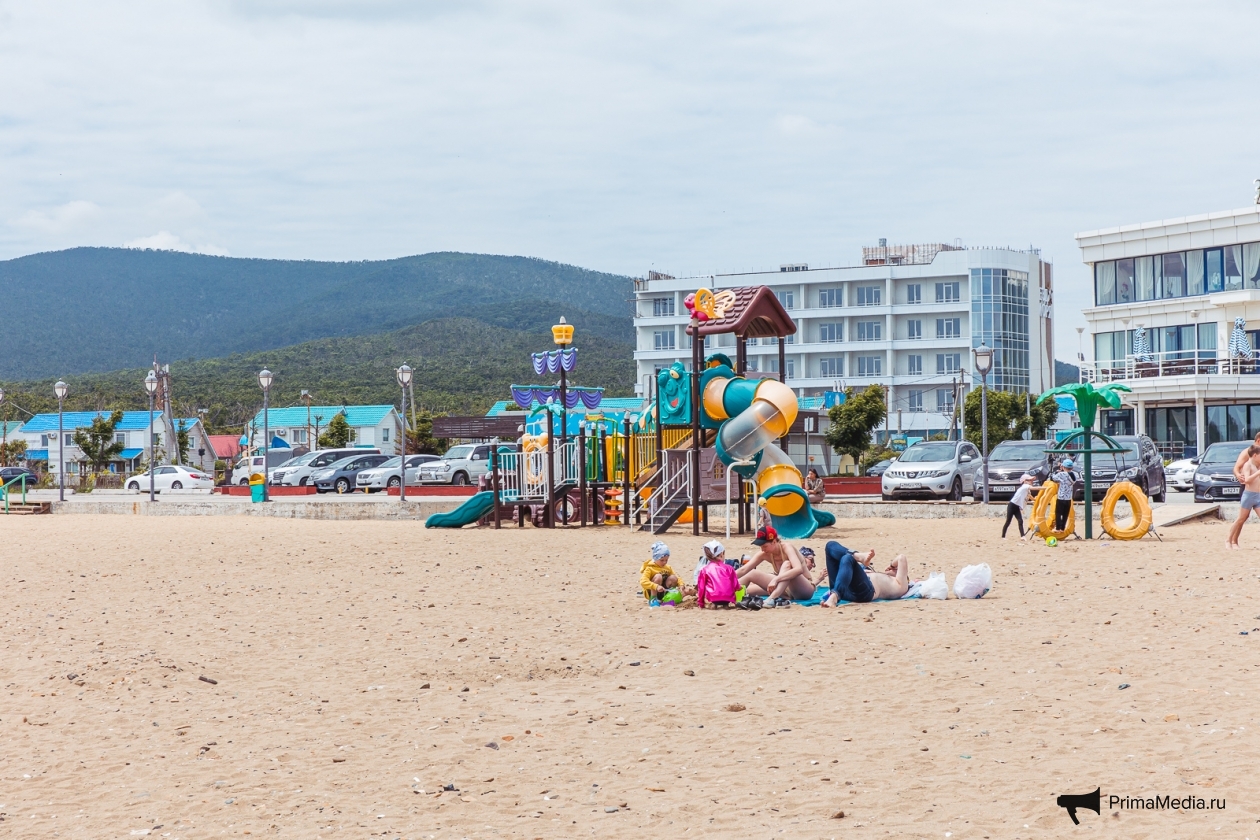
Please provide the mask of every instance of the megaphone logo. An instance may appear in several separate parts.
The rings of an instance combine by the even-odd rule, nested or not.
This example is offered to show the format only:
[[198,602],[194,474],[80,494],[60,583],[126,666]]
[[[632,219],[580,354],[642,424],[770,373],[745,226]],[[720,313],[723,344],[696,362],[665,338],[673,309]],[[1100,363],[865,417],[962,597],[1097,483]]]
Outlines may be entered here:
[[1074,824],[1079,825],[1076,813],[1077,808],[1089,809],[1100,815],[1100,788],[1096,788],[1096,790],[1090,793],[1077,795],[1061,795],[1057,797],[1057,805],[1066,809]]

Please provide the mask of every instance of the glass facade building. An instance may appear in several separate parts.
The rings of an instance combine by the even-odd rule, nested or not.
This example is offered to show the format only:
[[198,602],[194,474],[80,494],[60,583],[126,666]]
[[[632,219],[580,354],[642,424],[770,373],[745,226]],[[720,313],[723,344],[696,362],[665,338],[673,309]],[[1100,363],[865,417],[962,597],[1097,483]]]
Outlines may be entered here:
[[973,268],[971,272],[971,348],[978,348],[982,343],[993,349],[993,367],[988,384],[995,390],[1028,392],[1030,377],[1029,324],[1029,278],[1026,272],[1005,269]]

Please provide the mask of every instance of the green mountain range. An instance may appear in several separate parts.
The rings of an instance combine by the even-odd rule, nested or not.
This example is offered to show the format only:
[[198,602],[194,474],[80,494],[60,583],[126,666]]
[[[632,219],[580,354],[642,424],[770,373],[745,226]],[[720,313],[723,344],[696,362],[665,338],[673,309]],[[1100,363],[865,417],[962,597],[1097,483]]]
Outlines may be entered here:
[[[15,419],[57,408],[51,385],[60,376],[71,386],[66,409],[146,408],[143,377],[154,355],[170,365],[176,413],[189,416],[204,408],[212,430],[236,430],[262,406],[256,373],[265,366],[275,374],[271,397],[275,406],[296,404],[304,388],[320,403],[398,403],[394,369],[405,361],[415,369],[415,395],[422,408],[447,413],[482,413],[496,400],[509,398],[508,385],[554,380],[534,375],[528,354],[554,348],[549,327],[562,316],[574,326],[579,358],[574,384],[605,387],[609,396],[631,394],[634,382],[631,279],[533,259],[459,254],[433,254],[375,263],[331,263],[230,259],[163,252],[84,248],[0,262],[0,292],[18,304],[0,309],[0,370],[6,395],[0,416]],[[31,312],[57,311],[57,323],[29,318]],[[49,300],[65,300],[64,307],[50,311]]]

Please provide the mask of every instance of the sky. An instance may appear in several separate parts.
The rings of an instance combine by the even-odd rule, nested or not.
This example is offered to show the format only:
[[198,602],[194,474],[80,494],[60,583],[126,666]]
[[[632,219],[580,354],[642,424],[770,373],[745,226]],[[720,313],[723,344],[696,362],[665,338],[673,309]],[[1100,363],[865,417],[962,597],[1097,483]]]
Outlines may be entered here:
[[470,0],[243,0],[0,2],[0,259],[82,245],[150,247],[247,257],[358,261],[445,250],[533,256],[638,277],[653,269],[678,276],[776,267],[784,261],[826,266],[858,264],[864,244],[933,242],[1036,247],[1055,264],[1057,357],[1073,360],[1091,285],[1073,236],[1092,229],[1248,206],[1260,171],[1259,60],[1260,4],[1245,2],[718,2]]

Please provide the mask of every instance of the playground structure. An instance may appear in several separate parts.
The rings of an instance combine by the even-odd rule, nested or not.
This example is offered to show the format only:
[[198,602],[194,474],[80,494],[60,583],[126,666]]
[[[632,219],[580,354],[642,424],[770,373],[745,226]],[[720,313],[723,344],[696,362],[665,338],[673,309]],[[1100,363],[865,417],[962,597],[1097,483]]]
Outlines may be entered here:
[[[573,328],[562,321],[552,331],[560,350],[534,356],[535,372],[560,372],[559,385],[512,386],[513,400],[532,411],[519,442],[494,447],[486,488],[457,511],[445,515],[434,526],[454,527],[477,520],[500,529],[505,521],[547,527],[559,525],[619,525],[662,533],[678,522],[690,522],[694,533],[709,529],[711,507],[723,507],[729,532],[733,505],[738,533],[756,529],[755,506],[763,508],[783,537],[810,537],[818,527],[835,523],[832,514],[811,508],[800,472],[778,444],[788,435],[798,414],[797,397],[784,382],[784,342],[797,328],[769,287],[744,287],[715,293],[702,288],[685,301],[692,315],[687,331],[692,338],[691,369],[678,362],[658,373],[656,395],[643,412],[590,413],[600,405],[602,389],[569,387],[566,374],[575,370],[577,349],[570,348]],[[748,378],[746,345],[749,339],[778,339],[779,361],[777,378]],[[721,353],[704,354],[706,338],[727,333],[735,335],[735,360]],[[581,400],[588,414],[571,413]]]

